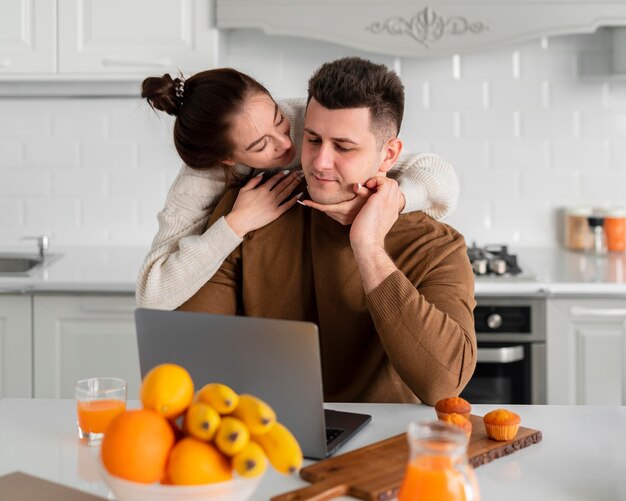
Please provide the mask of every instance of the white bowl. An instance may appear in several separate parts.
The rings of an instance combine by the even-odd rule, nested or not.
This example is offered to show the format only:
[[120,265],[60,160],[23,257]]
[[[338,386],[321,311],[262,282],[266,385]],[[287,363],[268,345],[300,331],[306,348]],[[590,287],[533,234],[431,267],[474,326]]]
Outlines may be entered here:
[[218,483],[189,486],[181,486],[139,483],[126,480],[108,473],[100,460],[99,465],[102,478],[119,501],[183,501],[200,500],[223,501],[246,501],[250,498],[258,486],[262,477],[248,478],[234,476],[232,480]]

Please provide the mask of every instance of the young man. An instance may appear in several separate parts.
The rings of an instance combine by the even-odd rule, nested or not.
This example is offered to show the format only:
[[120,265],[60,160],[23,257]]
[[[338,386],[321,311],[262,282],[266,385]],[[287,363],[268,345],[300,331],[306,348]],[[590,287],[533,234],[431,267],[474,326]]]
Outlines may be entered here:
[[[319,326],[325,401],[362,402],[423,402],[432,404],[441,398],[459,394],[471,376],[476,362],[476,342],[473,324],[473,276],[462,235],[420,212],[398,215],[402,200],[396,182],[384,176],[397,159],[403,146],[398,136],[405,98],[399,77],[385,67],[357,58],[345,58],[324,65],[310,78],[302,164],[310,200],[291,209],[279,219],[249,235],[224,263],[218,273],[180,309],[252,316],[313,321]],[[373,192],[350,226],[343,226],[316,209],[351,199],[359,182]],[[227,193],[216,209],[213,219],[227,213],[237,196],[235,191]]]

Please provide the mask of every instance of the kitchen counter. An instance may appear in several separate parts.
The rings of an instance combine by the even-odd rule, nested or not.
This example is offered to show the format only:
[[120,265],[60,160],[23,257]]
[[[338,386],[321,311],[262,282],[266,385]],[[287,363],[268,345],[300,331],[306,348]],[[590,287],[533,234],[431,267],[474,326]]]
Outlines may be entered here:
[[611,253],[601,256],[570,251],[558,248],[511,248],[510,253],[518,255],[518,262],[525,275],[531,275],[532,279],[476,277],[475,290],[477,295],[528,295],[551,296],[587,295],[600,296],[626,296],[626,253]]
[[[136,281],[139,270],[149,249],[142,247],[77,247],[75,248],[58,248],[51,249],[50,254],[54,256],[49,264],[34,269],[29,276],[21,277],[13,277],[0,275],[0,292],[21,292],[25,293],[34,292],[52,292],[71,293],[75,292],[112,293],[121,293],[134,294]],[[2,250],[6,252],[16,251],[12,249]]]
[[[529,295],[533,296],[570,295],[626,296],[626,254],[611,253],[605,256],[596,256],[559,249],[543,248],[511,248],[511,252],[519,255],[519,263],[526,275],[532,275],[534,279],[476,277],[476,295]],[[148,247],[79,247],[75,248],[53,248],[52,253],[62,255],[49,265],[34,271],[29,277],[10,277],[0,275],[0,293],[15,292],[67,293],[80,292],[133,294],[139,269],[148,251]]]
[[[544,441],[475,469],[483,500],[505,499],[511,501],[532,499],[609,501],[626,498],[626,447],[626,407],[560,406],[507,406],[522,417],[522,425],[543,431]],[[0,402],[0,475],[18,470],[105,497],[109,497],[109,491],[100,480],[96,463],[98,450],[80,444],[76,436],[74,400],[51,400],[5,399]],[[406,404],[332,404],[329,408],[370,413],[373,417],[372,422],[339,452],[345,452],[405,431],[408,423],[413,420],[431,420],[436,416],[432,407]],[[283,477],[270,468],[253,496],[253,500],[265,500],[274,495],[309,485],[297,477]],[[496,407],[488,405],[474,405],[473,412],[481,416]]]

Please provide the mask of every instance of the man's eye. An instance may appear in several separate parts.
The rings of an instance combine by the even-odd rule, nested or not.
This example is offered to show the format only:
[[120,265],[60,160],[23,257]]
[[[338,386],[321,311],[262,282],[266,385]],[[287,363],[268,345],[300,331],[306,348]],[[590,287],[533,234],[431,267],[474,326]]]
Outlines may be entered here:
[[342,146],[337,144],[336,147],[339,151],[343,152],[347,152],[351,151],[351,148],[346,148]]
[[278,126],[283,123],[284,119],[284,115],[281,114],[280,117],[279,121],[276,124],[276,126]]
[[307,141],[310,143],[315,144],[319,144],[321,142],[320,139],[314,138],[309,138]]

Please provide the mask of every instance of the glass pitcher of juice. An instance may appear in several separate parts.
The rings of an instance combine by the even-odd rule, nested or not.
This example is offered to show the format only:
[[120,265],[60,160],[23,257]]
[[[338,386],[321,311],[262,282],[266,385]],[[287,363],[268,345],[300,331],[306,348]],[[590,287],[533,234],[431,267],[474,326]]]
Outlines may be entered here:
[[467,438],[464,431],[447,423],[441,421],[411,422],[407,433],[410,451],[407,469],[399,492],[398,501],[480,501],[477,480],[467,458]]

